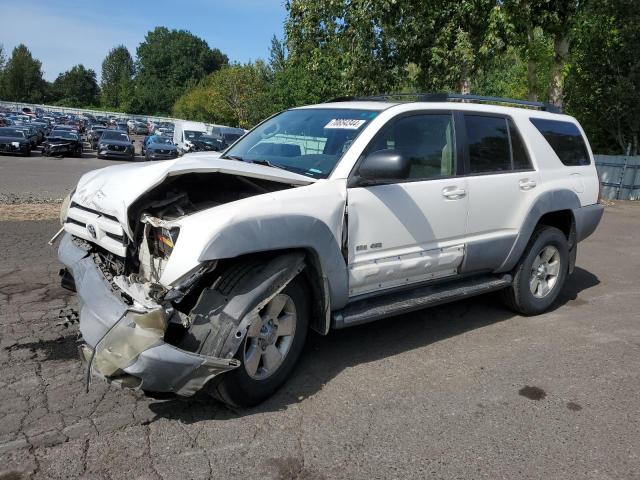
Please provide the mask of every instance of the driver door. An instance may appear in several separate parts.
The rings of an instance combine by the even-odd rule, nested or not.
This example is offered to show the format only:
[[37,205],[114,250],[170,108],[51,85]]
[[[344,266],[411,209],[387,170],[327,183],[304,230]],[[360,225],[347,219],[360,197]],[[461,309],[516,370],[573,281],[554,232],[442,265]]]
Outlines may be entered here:
[[409,178],[401,182],[383,185],[349,188],[347,203],[349,291],[350,297],[456,275],[464,254],[464,239],[468,207],[467,180],[456,175],[462,157],[456,137],[454,115],[450,112],[408,114],[392,120],[379,132],[365,151],[364,156],[382,149],[396,149],[411,159],[412,166]]

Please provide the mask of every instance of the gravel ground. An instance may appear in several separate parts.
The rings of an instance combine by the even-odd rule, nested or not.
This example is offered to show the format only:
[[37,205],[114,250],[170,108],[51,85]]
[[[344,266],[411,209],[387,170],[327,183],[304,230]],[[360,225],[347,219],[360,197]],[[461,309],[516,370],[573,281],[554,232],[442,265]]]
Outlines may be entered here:
[[234,412],[206,398],[157,400],[95,382],[86,393],[83,372],[76,357],[77,324],[64,325],[65,315],[76,306],[74,297],[58,286],[55,249],[44,244],[58,228],[56,220],[0,222],[0,369],[0,479],[37,478],[281,478],[365,478],[638,478],[640,463],[640,340],[638,282],[640,278],[640,204],[623,204],[608,207],[598,233],[581,245],[578,265],[557,305],[550,313],[534,318],[519,317],[502,308],[491,295],[329,334],[328,338],[311,335],[297,371],[283,389],[259,408]]

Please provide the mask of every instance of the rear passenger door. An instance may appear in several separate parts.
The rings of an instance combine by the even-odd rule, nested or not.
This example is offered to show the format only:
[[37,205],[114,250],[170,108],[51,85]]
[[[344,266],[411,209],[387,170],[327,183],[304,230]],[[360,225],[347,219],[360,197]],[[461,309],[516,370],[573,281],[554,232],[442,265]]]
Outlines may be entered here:
[[535,200],[540,179],[538,172],[534,169],[522,138],[513,120],[509,117],[483,113],[469,113],[464,113],[462,125],[466,139],[465,166],[468,181],[469,199],[468,219],[466,233],[467,245],[462,269],[463,273],[479,271],[492,271],[501,265],[512,248],[525,217]]

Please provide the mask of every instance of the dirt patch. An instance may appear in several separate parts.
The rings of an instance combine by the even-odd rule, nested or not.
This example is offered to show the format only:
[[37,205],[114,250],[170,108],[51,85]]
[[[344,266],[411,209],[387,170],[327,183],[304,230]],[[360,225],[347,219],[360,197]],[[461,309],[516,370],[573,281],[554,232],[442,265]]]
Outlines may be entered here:
[[52,340],[40,340],[36,342],[32,342],[20,344],[14,344],[4,349],[10,351],[21,350],[28,350],[35,355],[40,351],[44,356],[43,361],[63,360],[78,359],[78,344],[77,335],[69,335],[71,336],[62,337]]
[[575,402],[568,402],[566,405],[567,408],[572,411],[578,411],[582,410],[582,406]]
[[41,220],[46,220],[59,218],[60,207],[60,203],[37,203],[31,204],[23,203],[21,204],[0,204],[0,221],[18,221]]

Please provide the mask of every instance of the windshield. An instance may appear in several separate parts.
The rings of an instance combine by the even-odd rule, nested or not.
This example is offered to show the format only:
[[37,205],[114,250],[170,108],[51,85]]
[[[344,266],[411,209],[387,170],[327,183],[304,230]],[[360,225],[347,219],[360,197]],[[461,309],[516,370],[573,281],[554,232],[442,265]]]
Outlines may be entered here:
[[155,136],[153,137],[152,137],[149,143],[160,144],[172,145],[173,143],[171,139],[165,137]]
[[184,130],[184,136],[185,140],[195,140],[199,139],[202,135],[205,135],[205,132],[197,131],[188,131]]
[[234,157],[247,161],[264,161],[291,171],[315,178],[327,178],[339,160],[357,136],[373,118],[379,115],[377,111],[346,109],[319,109],[314,108],[288,110],[266,121],[247,134],[225,153],[225,158]]
[[69,131],[61,130],[59,130],[54,132],[49,136],[53,138],[63,139],[76,140],[78,139],[78,135],[76,133]]
[[101,140],[115,140],[128,142],[130,140],[129,139],[128,135],[119,131],[112,131],[114,130],[109,131],[105,130],[102,134],[101,136]]
[[18,138],[25,138],[25,135],[23,131],[18,129],[10,128],[0,128],[0,136]]

